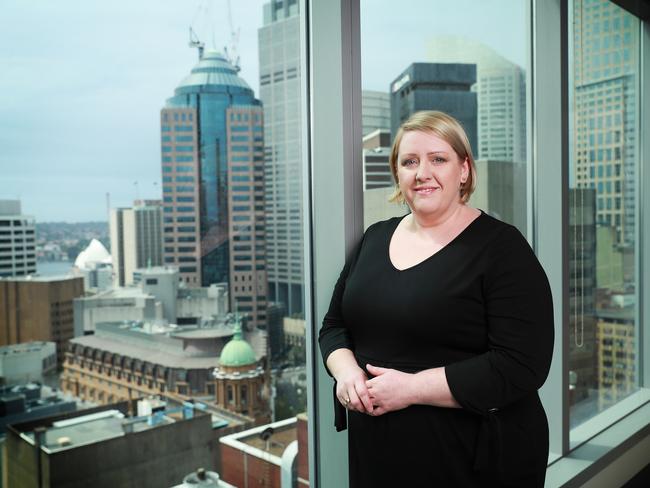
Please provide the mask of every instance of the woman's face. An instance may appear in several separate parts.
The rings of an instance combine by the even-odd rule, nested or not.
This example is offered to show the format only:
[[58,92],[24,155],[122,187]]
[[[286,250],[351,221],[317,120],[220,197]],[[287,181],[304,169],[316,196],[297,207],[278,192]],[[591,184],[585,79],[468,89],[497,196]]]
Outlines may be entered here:
[[441,216],[461,205],[460,192],[460,185],[467,179],[469,172],[469,164],[467,160],[461,161],[459,157],[448,143],[430,132],[409,131],[404,133],[398,150],[397,167],[397,175],[400,189],[413,213],[425,217],[432,217]]

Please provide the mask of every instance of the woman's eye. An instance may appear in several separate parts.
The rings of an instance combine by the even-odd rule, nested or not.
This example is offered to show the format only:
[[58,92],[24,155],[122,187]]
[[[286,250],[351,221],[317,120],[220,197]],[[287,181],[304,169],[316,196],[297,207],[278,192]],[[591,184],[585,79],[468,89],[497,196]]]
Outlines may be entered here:
[[446,159],[439,157],[437,157],[433,159],[433,162],[437,164],[441,164],[446,162]]
[[402,165],[405,166],[411,166],[417,164],[417,160],[413,159],[407,159],[402,161]]

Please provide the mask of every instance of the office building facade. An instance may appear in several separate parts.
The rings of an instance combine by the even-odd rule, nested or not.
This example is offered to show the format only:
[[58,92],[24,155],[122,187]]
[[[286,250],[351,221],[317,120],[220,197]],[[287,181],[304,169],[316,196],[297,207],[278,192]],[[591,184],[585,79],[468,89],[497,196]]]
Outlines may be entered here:
[[479,183],[471,197],[471,205],[481,209],[502,220],[515,226],[525,235],[526,231],[526,205],[525,196],[526,174],[525,165],[508,161],[476,159],[475,163],[477,172],[480,177]]
[[55,342],[37,341],[27,342],[0,347],[0,382],[6,384],[27,383],[32,381],[43,382],[45,376],[55,373],[57,364],[56,346]]
[[0,280],[0,310],[4,311],[0,316],[0,345],[8,345],[31,341],[51,341],[56,343],[58,367],[62,366],[68,341],[74,337],[73,301],[84,294],[83,279],[79,277],[35,277],[30,279],[12,279]]
[[199,62],[179,85],[161,112],[161,141],[163,182],[164,246],[165,264],[178,267],[181,279],[191,286],[206,286],[217,283],[227,283],[230,288],[231,308],[247,313],[251,326],[263,325],[266,311],[266,284],[263,161],[263,121],[261,103],[255,98],[252,90],[238,74],[238,70],[219,52],[201,49]]
[[[213,283],[230,283],[229,236],[228,168],[230,159],[228,133],[228,109],[240,106],[261,106],[250,87],[238,74],[238,69],[216,51],[199,49],[200,59],[188,76],[183,79],[161,112],[161,137],[164,225],[164,252],[166,264],[178,266],[183,281],[193,286],[208,286]],[[260,123],[258,130],[261,137],[263,129]]]
[[390,187],[395,185],[390,166],[391,137],[389,129],[376,129],[363,136],[363,191],[379,188]]
[[299,6],[296,0],[275,0],[264,4],[264,24],[258,31],[260,69],[260,97],[264,105],[264,146],[265,170],[264,175],[267,241],[268,294],[270,302],[284,304],[287,315],[303,314],[304,310],[303,301],[304,278],[302,189],[303,183],[301,95],[301,86],[300,25]]
[[472,147],[476,147],[477,139],[477,95],[470,90],[476,81],[476,64],[413,63],[397,76],[390,86],[391,108],[391,133],[393,138],[399,127],[409,116],[418,111],[425,110],[436,110],[448,113],[457,119],[464,127]]
[[140,202],[132,208],[117,208],[111,210],[110,225],[111,252],[114,275],[114,282],[116,286],[127,286],[133,284],[133,273],[136,269],[151,266],[159,266],[163,264],[162,208],[159,202],[146,201],[148,202]]
[[263,109],[258,105],[247,106],[240,105],[227,108],[228,192],[229,274],[229,293],[231,310],[247,315],[247,322],[250,327],[264,326],[266,322],[267,296],[267,279],[264,185],[263,126]]
[[[524,69],[505,58],[483,43],[465,37],[445,36],[432,38],[427,45],[427,56],[429,61],[437,63],[468,63],[476,65],[477,73],[476,83],[472,89],[477,94],[478,110],[477,126],[478,130],[477,146],[473,146],[474,157],[478,159],[526,163],[526,82]],[[525,188],[518,190],[524,192]]]
[[364,138],[371,133],[377,130],[386,131],[390,132],[391,123],[390,104],[390,96],[388,92],[377,91],[373,90],[362,90],[362,133]]
[[597,190],[597,223],[615,229],[615,244],[624,247],[632,247],[635,241],[635,206],[637,178],[635,167],[638,150],[637,130],[638,80],[637,64],[638,60],[637,24],[633,21],[633,17],[611,2],[594,2],[576,0],[573,7],[575,24],[573,77],[574,81],[575,143],[573,147],[574,176],[577,188],[591,188]]
[[21,209],[21,202],[17,200],[0,200],[0,277],[11,277],[24,276],[36,273],[35,221],[33,217],[23,215]]

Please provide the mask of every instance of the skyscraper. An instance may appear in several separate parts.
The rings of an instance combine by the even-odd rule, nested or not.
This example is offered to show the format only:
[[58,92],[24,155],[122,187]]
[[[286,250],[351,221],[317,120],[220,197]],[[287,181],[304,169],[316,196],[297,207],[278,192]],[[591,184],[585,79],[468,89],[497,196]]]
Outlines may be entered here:
[[476,66],[471,64],[413,63],[394,79],[390,86],[391,96],[391,132],[394,137],[400,125],[413,113],[423,110],[437,110],[445,112],[453,116],[463,125],[472,147],[476,147],[477,137],[477,95],[469,90],[476,81]]
[[111,251],[114,274],[114,283],[118,286],[125,286],[133,284],[133,273],[136,269],[149,266],[159,266],[163,264],[162,209],[159,201],[138,201],[134,208],[119,208],[111,209],[110,224]]
[[36,273],[35,230],[35,223],[33,217],[22,215],[20,200],[0,200],[0,277],[16,277]]
[[478,109],[478,145],[473,147],[475,159],[503,161],[522,163],[526,162],[526,87],[524,70],[516,64],[506,59],[484,44],[464,37],[433,37],[428,44],[428,60],[437,63],[470,63],[476,65],[477,73],[476,84],[472,89],[477,93]]
[[386,92],[370,90],[362,90],[362,133],[364,137],[376,130],[382,130],[390,132],[390,95]]
[[264,175],[267,236],[267,261],[269,296],[270,301],[283,303],[287,314],[303,314],[303,246],[302,223],[303,219],[302,188],[300,68],[302,61],[300,57],[300,39],[299,6],[297,0],[275,0],[264,5],[264,25],[258,30],[260,70],[260,97],[264,105],[265,118],[264,127],[265,140],[264,145],[265,168]]
[[636,107],[638,103],[637,42],[638,25],[630,14],[611,2],[588,2],[576,0],[574,4],[574,71],[575,93],[574,105],[575,115],[575,143],[573,147],[574,181],[578,188],[597,189],[596,214],[598,224],[615,228],[615,244],[625,247],[633,246],[635,238],[635,161],[637,156]]
[[163,186],[164,250],[165,264],[178,266],[182,280],[191,285],[206,286],[215,283],[229,283],[231,307],[248,314],[254,325],[265,318],[266,298],[265,226],[262,208],[264,203],[263,162],[263,125],[261,104],[249,86],[238,74],[238,69],[218,52],[199,48],[199,63],[180,84],[161,112],[161,143]]

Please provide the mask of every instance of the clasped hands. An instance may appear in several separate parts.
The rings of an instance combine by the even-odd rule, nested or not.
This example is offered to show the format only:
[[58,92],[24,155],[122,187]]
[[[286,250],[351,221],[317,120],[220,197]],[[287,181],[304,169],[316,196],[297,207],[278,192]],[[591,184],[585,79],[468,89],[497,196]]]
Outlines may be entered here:
[[369,379],[363,369],[357,366],[353,368],[348,368],[336,378],[337,384],[336,390],[337,398],[347,409],[375,416],[381,415],[388,412],[402,409],[416,402],[416,393],[413,387],[413,374],[405,373],[394,369],[382,368],[367,364],[366,368],[373,378]]

